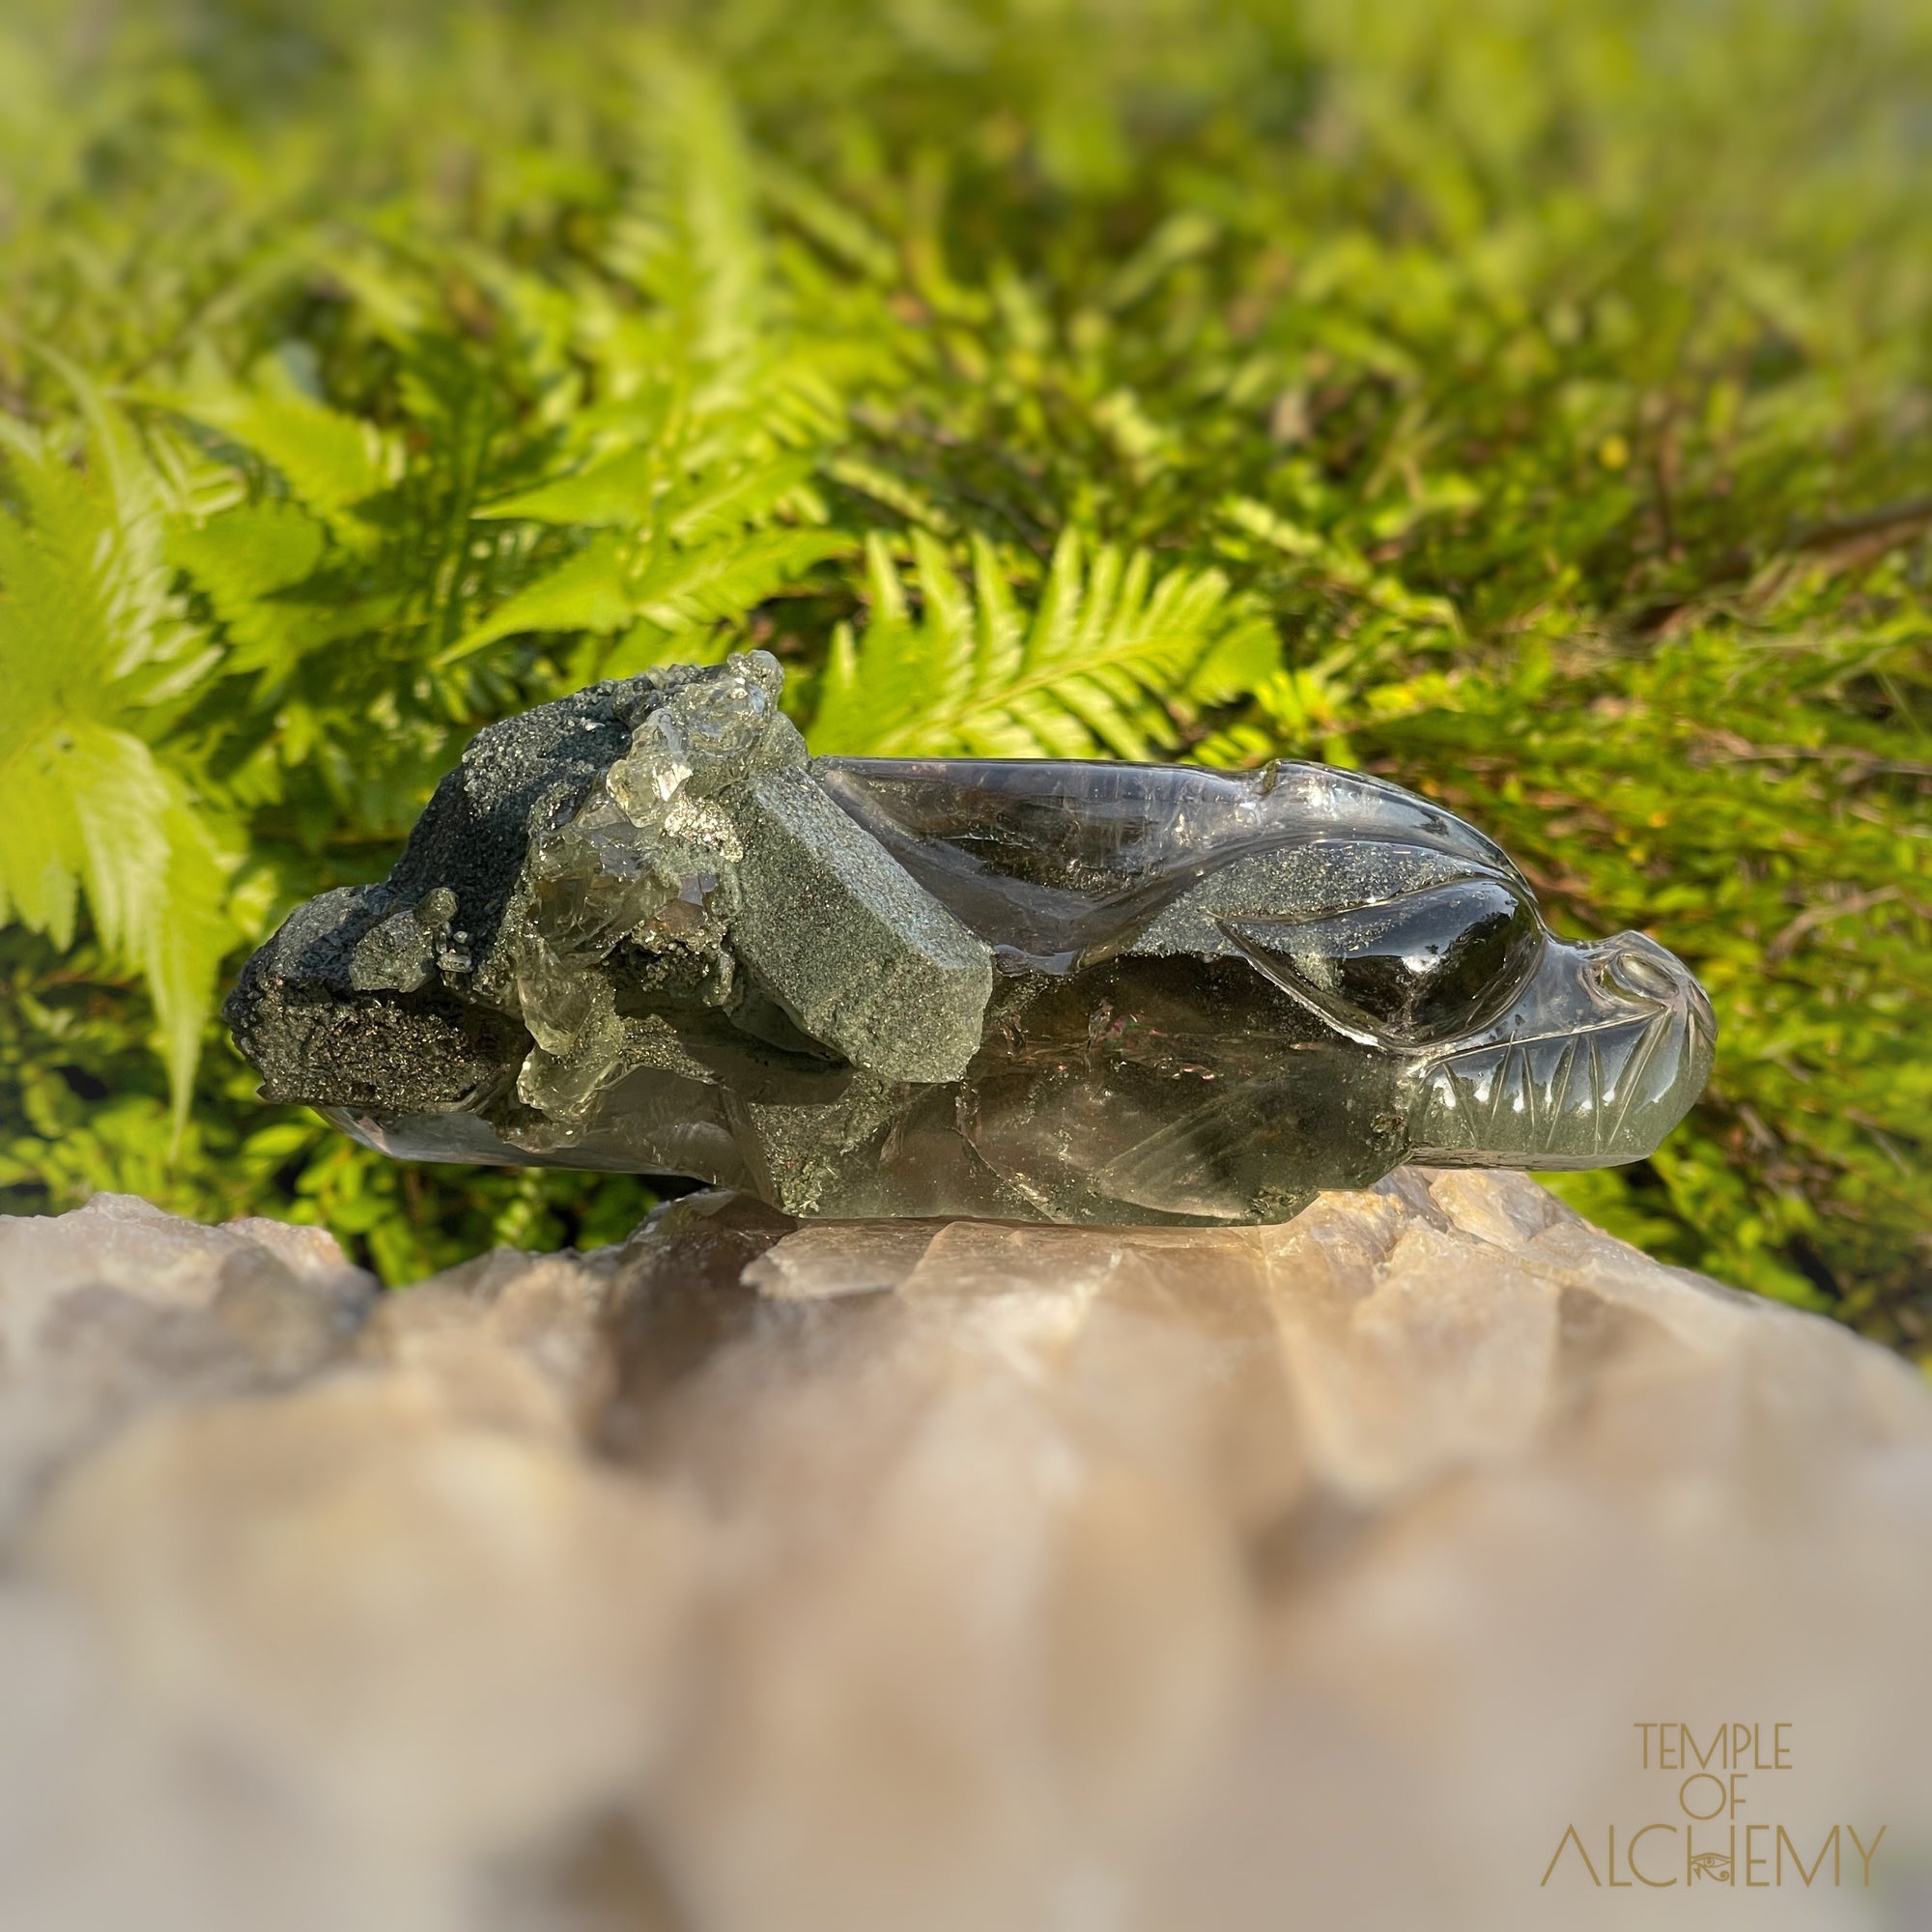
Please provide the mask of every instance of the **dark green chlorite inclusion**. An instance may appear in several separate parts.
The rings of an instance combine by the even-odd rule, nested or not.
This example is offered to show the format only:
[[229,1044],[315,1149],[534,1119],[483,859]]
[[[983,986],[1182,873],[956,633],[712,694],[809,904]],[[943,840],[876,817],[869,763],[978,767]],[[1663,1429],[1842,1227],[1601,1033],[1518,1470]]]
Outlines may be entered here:
[[1323,1187],[1368,1185],[1401,1163],[1556,1168],[1606,1165],[1647,1154],[1682,1117],[1709,1076],[1715,1031],[1708,1001],[1677,958],[1638,934],[1573,947],[1547,932],[1525,881],[1495,844],[1421,798],[1350,771],[1283,762],[1257,773],[1067,761],[813,759],[779,707],[781,667],[754,654],[600,685],[481,732],[432,800],[387,882],[328,893],[299,908],[246,967],[226,1012],[270,1100],[306,1102],[365,1142],[407,1159],[549,1164],[687,1176],[751,1190],[791,1213],[864,1216],[970,1214],[1073,1222],[1256,1222],[1289,1217]]

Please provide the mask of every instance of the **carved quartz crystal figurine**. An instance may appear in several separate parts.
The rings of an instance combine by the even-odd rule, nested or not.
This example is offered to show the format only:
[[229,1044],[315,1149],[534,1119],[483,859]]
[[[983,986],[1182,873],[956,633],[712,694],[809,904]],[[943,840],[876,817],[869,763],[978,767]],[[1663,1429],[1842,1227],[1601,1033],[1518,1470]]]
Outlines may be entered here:
[[1355,772],[1287,762],[1250,773],[1088,762],[813,758],[779,706],[781,666],[759,653],[598,685],[482,731],[437,791],[386,882],[328,892],[299,908],[245,968],[226,1013],[270,1101],[305,1102],[364,1142],[404,1159],[559,1165],[684,1176],[750,1190],[791,1213],[848,1216],[974,1215],[1080,1223],[1241,1223],[1287,1219],[1325,1187],[1363,1187],[1402,1163],[1577,1169],[1642,1157],[1678,1122],[1708,1078],[1716,1030],[1705,995],[1674,955],[1636,933],[1577,947],[1548,934],[1524,878],[1491,840],[1423,799]]

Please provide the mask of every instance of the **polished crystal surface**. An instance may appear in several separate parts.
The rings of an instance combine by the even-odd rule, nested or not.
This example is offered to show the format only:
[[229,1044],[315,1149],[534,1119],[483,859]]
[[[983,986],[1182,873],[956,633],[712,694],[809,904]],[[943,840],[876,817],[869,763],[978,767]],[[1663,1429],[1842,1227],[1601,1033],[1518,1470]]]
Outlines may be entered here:
[[1709,1076],[1715,1032],[1708,1001],[1678,959],[1637,933],[1578,947],[1552,937],[1520,872],[1492,840],[1425,800],[1353,771],[1282,762],[1252,773],[1082,762],[813,758],[779,706],[781,667],[759,653],[599,685],[482,732],[431,802],[388,881],[327,894],[298,910],[244,971],[227,1013],[270,1099],[310,1103],[354,1135],[403,1158],[565,1165],[686,1176],[748,1189],[794,1214],[965,1215],[1071,1222],[1257,1222],[1288,1218],[1324,1188],[1367,1185],[1410,1158],[1437,1166],[1589,1167],[1642,1157],[1678,1122]]

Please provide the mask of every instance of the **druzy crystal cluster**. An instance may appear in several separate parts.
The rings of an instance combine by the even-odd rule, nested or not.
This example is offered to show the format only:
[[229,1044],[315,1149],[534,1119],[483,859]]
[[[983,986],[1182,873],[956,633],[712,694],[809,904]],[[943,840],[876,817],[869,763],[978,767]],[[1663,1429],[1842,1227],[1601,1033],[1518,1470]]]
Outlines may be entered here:
[[327,893],[299,908],[244,970],[227,1014],[270,1100],[306,1102],[362,1140],[403,1158],[565,1165],[686,1176],[750,1190],[791,1213],[855,1216],[975,1215],[1066,1222],[1239,1223],[1286,1219],[1325,1187],[1366,1185],[1408,1159],[1439,1166],[1583,1167],[1641,1157],[1681,1119],[1708,1077],[1715,1035],[1708,1002],[1678,959],[1639,934],[1576,947],[1549,935],[1522,875],[1492,841],[1426,800],[1352,771],[1282,762],[1252,773],[1084,762],[813,758],[780,706],[781,666],[756,653],[600,684],[481,732],[436,793],[387,881]]

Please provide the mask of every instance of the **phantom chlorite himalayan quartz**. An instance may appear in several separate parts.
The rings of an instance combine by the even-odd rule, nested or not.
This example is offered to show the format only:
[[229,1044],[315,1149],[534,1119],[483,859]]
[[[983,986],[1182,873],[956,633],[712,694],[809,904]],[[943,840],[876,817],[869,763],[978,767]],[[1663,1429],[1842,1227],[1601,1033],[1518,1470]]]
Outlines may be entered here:
[[226,1013],[270,1101],[307,1103],[361,1141],[403,1159],[566,1166],[690,1177],[751,1191],[792,1214],[860,1217],[964,1215],[1075,1223],[1254,1223],[1288,1219],[1324,1188],[1367,1186],[1402,1163],[1559,1169],[1625,1162],[1650,1152],[1697,1097],[1712,1065],[1715,1025],[1703,991],[1673,954],[1636,933],[1578,947],[1552,938],[1520,871],[1491,840],[1426,800],[1353,771],[1284,762],[1247,773],[1092,762],[813,757],[780,708],[781,666],[756,653],[600,684],[482,731],[435,794],[386,882],[327,892],[299,908],[245,968]]

